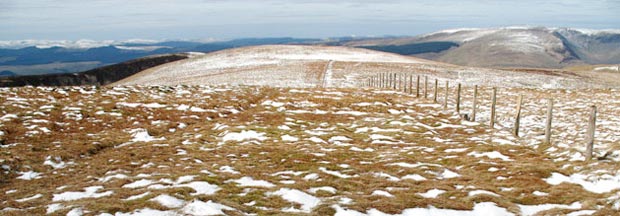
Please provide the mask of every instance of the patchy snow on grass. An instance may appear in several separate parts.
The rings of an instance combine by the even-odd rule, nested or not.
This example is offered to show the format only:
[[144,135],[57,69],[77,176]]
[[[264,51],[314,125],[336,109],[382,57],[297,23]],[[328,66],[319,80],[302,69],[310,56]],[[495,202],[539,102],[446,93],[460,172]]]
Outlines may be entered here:
[[170,208],[179,208],[183,206],[185,202],[185,201],[169,195],[165,194],[162,194],[158,196],[151,199],[149,200],[155,202],[156,202],[165,207]]
[[223,166],[219,168],[219,171],[222,172],[234,174],[240,174],[240,172],[236,171],[233,167],[227,166]]
[[349,178],[353,177],[353,176],[341,173],[342,172],[329,170],[328,169],[324,167],[320,167],[319,170],[327,174],[341,178]]
[[485,152],[483,153],[473,152],[466,154],[469,156],[473,156],[477,158],[480,157],[487,157],[491,159],[500,159],[504,161],[514,161],[509,157],[505,155],[504,155],[497,151],[494,151],[490,152]]
[[233,182],[237,184],[242,187],[263,187],[270,188],[275,186],[275,185],[267,181],[263,180],[255,180],[251,177],[242,177],[242,178],[234,180],[230,180],[226,181],[226,183],[231,182]]
[[193,196],[204,195],[210,195],[214,194],[218,191],[220,190],[219,186],[211,184],[207,182],[201,181],[195,181],[197,182],[192,182],[184,184],[182,184],[174,186],[175,187],[187,187],[191,188],[196,192],[189,194]]
[[[473,210],[463,210],[441,209],[436,208],[432,206],[425,208],[412,208],[406,209],[399,215],[403,216],[408,215],[416,216],[421,215],[427,215],[432,216],[436,215],[457,216],[479,216],[483,215],[504,216],[511,216],[515,215],[503,208],[499,207],[495,203],[491,202],[484,202],[480,203],[475,203]],[[382,212],[376,209],[372,209],[366,214],[356,211],[343,208],[338,205],[331,205],[336,211],[335,216],[363,216],[367,215],[374,216],[387,216],[391,215]]]
[[446,179],[460,177],[461,175],[448,169],[445,169],[442,173],[438,175],[438,178],[442,179]]
[[46,209],[46,214],[50,214],[62,209],[69,208],[65,206],[62,204],[58,203],[54,203],[49,205],[48,205]]
[[442,167],[442,166],[438,164],[424,163],[419,162],[415,164],[408,163],[404,162],[398,162],[396,163],[392,163],[387,165],[390,166],[399,166],[405,168],[409,168],[426,167]]
[[534,191],[532,194],[536,196],[547,196],[550,194],[548,193],[547,193],[539,191]]
[[620,188],[620,175],[614,176],[606,174],[601,176],[589,176],[581,174],[574,174],[570,176],[566,176],[560,173],[554,172],[549,178],[543,179],[549,184],[554,185],[558,185],[564,182],[576,184],[581,185],[584,189],[594,193],[606,193]]
[[371,196],[380,196],[389,197],[391,198],[395,196],[390,193],[386,191],[380,190],[376,190],[371,193]]
[[[318,198],[303,192],[295,189],[282,188],[275,192],[269,193],[270,195],[274,195],[281,196],[283,199],[294,203],[301,204],[301,212],[310,213],[314,207],[318,206],[322,201]],[[290,211],[295,211],[296,209],[291,208]]]
[[38,179],[42,178],[41,173],[36,172],[32,171],[28,171],[26,172],[19,172],[20,176],[17,177],[17,179],[28,180]]
[[309,139],[309,140],[315,143],[325,143],[327,142],[322,139],[318,137],[312,137],[310,138]]
[[244,130],[236,134],[235,132],[228,133],[222,137],[222,141],[226,142],[227,141],[236,141],[238,142],[246,140],[256,140],[263,141],[269,138],[265,137],[265,133],[258,132],[251,130],[245,131],[247,130]]
[[459,153],[467,151],[470,148],[457,148],[453,149],[448,149],[444,150],[444,152],[449,153]]
[[166,211],[156,210],[148,208],[143,208],[145,209],[139,209],[134,211],[130,213],[124,213],[118,212],[113,215],[104,213],[105,214],[101,214],[98,216],[171,216],[179,214],[172,211]]
[[485,195],[489,195],[497,197],[499,197],[501,196],[497,194],[490,191],[484,190],[473,190],[468,192],[468,196]]
[[51,155],[50,157],[49,155],[44,162],[43,164],[46,165],[48,165],[55,169],[60,169],[65,167],[66,165],[66,163],[62,161],[60,157],[56,157],[52,159]]
[[130,130],[130,134],[132,135],[132,142],[148,142],[165,140],[165,138],[164,137],[158,138],[156,138],[150,135],[147,130],[142,128],[140,128],[136,129]]
[[222,211],[224,210],[228,210],[232,211],[237,210],[231,207],[217,203],[214,202],[210,200],[206,202],[205,202],[198,200],[194,200],[188,204],[181,209],[182,212],[187,215],[203,216],[212,215],[227,215]]
[[69,201],[82,199],[87,198],[96,198],[108,196],[113,194],[113,192],[112,191],[108,191],[100,193],[96,192],[104,188],[102,187],[104,186],[92,186],[84,188],[84,192],[64,192],[60,194],[53,194],[52,202],[53,200],[54,202],[61,201]]
[[154,181],[146,179],[142,179],[131,183],[126,184],[121,187],[125,188],[138,188],[147,186],[152,184],[155,183]]
[[141,194],[131,196],[123,200],[128,201],[135,200],[143,198],[151,194],[150,193],[148,190],[147,192],[145,192]]
[[418,174],[408,174],[410,175],[406,175],[401,178],[402,180],[406,180],[409,179],[407,180],[420,181],[424,181],[428,179]]
[[321,187],[315,187],[308,189],[308,192],[315,194],[319,191],[323,191],[331,193],[332,194],[334,194],[338,191],[334,188],[329,186],[323,186]]
[[548,210],[556,208],[565,209],[581,209],[582,207],[581,203],[577,202],[575,202],[570,205],[552,204],[531,205],[517,205],[520,209],[522,215],[527,216],[534,215],[538,213],[539,212]]
[[289,142],[295,142],[299,141],[299,138],[298,138],[294,136],[286,135],[282,135],[281,138],[282,141]]
[[435,189],[431,189],[424,193],[416,193],[419,195],[425,198],[436,198],[440,195],[446,192],[445,190]]
[[27,197],[20,199],[14,200],[17,202],[25,202],[37,199],[43,197],[43,195],[41,194],[37,194],[29,197]]

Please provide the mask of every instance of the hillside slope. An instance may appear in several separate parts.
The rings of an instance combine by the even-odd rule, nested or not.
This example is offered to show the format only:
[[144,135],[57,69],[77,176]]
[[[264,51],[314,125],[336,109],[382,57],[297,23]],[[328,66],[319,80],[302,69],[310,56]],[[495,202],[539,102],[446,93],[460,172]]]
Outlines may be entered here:
[[17,76],[0,77],[0,87],[18,87],[30,85],[33,86],[68,86],[91,85],[104,85],[118,81],[143,70],[159,65],[187,58],[189,56],[185,54],[169,54],[167,55],[159,55],[140,58],[117,64],[102,67],[78,73],[51,74],[39,75]]
[[[561,68],[568,65],[581,64],[615,64],[620,63],[620,31],[611,30],[607,31],[582,30],[566,28],[520,27],[508,27],[504,28],[476,29],[461,29],[447,30],[419,36],[393,39],[373,40],[364,40],[347,43],[346,46],[371,47],[386,51],[395,52],[402,51],[402,47],[408,47],[437,44],[428,52],[420,53],[412,52],[413,55],[434,60],[461,65],[487,67],[528,67],[551,68]],[[448,45],[444,43],[454,43],[458,45]],[[386,50],[385,46],[392,49]]]
[[403,75],[418,75],[427,76],[431,79],[441,79],[457,80],[466,85],[479,85],[524,87],[568,88],[607,87],[619,86],[620,75],[613,75],[604,79],[591,74],[569,73],[560,71],[530,70],[505,70],[465,67],[383,52],[357,48],[317,46],[277,45],[240,48],[221,51],[163,65],[143,71],[112,85],[176,85],[181,84],[204,85],[260,85],[282,87],[360,87],[368,77],[383,73],[399,73]]

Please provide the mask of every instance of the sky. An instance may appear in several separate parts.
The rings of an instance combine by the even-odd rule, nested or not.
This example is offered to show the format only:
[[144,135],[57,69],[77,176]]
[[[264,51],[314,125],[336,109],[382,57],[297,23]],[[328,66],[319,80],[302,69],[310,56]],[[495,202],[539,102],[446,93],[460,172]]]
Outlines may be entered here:
[[536,26],[599,29],[620,29],[620,0],[531,0],[509,1],[473,0],[425,0],[411,1],[389,0],[320,0],[314,1],[304,0],[163,0],[0,0],[0,40],[77,40],[81,39],[100,40],[150,39],[155,40],[183,39],[188,40],[227,39],[253,37],[286,37],[321,38],[347,36],[394,36],[417,35],[451,28],[477,28],[511,26]]

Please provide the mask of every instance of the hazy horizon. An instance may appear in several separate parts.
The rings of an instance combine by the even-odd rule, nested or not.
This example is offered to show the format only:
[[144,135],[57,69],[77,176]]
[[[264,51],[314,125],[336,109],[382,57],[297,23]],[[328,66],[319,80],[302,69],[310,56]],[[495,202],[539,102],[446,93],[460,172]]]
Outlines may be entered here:
[[394,0],[380,1],[374,0],[352,1],[318,1],[296,0],[292,1],[274,0],[261,1],[241,0],[226,1],[218,0],[182,0],[171,2],[160,0],[135,0],[128,2],[117,0],[97,0],[89,1],[67,0],[36,0],[30,1],[7,0],[0,2],[0,28],[4,30],[0,40],[78,40],[82,39],[103,40],[150,39],[154,40],[175,39],[206,39],[213,38],[221,40],[255,37],[280,37],[319,38],[353,36],[409,36],[456,28],[481,28],[511,26],[530,26],[563,27],[594,29],[620,29],[619,1],[604,0],[591,2],[554,0],[550,1],[529,0],[517,2],[503,2],[467,0],[463,1],[449,0],[432,1],[428,0],[412,2]]

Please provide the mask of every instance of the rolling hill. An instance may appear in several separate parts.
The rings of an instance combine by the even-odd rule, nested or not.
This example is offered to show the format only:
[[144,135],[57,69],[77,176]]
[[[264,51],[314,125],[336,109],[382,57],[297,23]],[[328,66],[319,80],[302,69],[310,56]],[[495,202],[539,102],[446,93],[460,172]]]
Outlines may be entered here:
[[196,56],[183,60],[162,65],[135,74],[111,85],[177,85],[181,84],[198,85],[259,85],[283,87],[357,87],[368,77],[382,73],[398,73],[402,75],[418,75],[427,76],[431,79],[444,79],[455,80],[470,85],[482,85],[524,87],[567,88],[608,87],[617,87],[620,74],[616,73],[601,73],[585,72],[579,73],[556,70],[535,70],[531,69],[515,70],[505,70],[458,66],[390,53],[358,48],[342,47],[285,45],[269,45],[232,49]]

